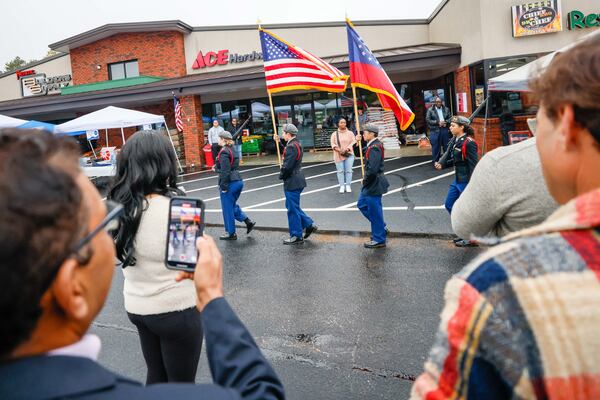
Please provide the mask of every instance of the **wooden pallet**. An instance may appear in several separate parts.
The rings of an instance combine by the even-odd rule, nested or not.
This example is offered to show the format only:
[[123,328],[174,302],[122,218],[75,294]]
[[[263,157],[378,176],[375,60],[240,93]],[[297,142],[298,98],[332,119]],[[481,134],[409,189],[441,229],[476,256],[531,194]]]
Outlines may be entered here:
[[330,152],[333,150],[330,148],[311,148],[313,149],[309,149],[310,154],[311,153],[324,152]]

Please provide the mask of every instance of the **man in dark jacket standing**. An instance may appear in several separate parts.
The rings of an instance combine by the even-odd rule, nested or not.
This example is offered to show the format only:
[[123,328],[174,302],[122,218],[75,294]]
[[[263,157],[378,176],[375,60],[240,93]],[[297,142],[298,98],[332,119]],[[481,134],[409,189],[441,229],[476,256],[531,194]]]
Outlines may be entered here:
[[228,130],[232,135],[234,142],[233,146],[234,150],[238,157],[240,165],[243,165],[242,156],[242,131],[238,132],[240,125],[237,118],[232,118],[231,122],[229,125]]
[[[278,178],[284,181],[284,191],[285,195],[290,238],[283,241],[286,245],[301,244],[307,238],[318,229],[311,218],[300,208],[300,199],[301,193],[306,186],[306,181],[301,168],[303,153],[302,146],[296,137],[298,130],[293,124],[286,124],[283,128],[283,137],[287,143],[283,153],[283,164]],[[279,136],[275,134],[273,139],[280,140]]]
[[432,161],[433,163],[437,162],[442,154],[446,151],[450,137],[448,126],[449,126],[451,115],[449,110],[443,103],[440,97],[436,97],[434,105],[427,110],[426,119],[430,132],[430,141],[432,149]]
[[357,206],[361,212],[371,223],[371,241],[364,243],[364,247],[369,248],[380,248],[386,246],[386,236],[387,232],[383,214],[382,201],[382,195],[388,192],[389,183],[383,173],[384,167],[384,151],[382,143],[377,139],[379,128],[374,125],[368,125],[364,127],[364,138],[367,142],[367,145],[363,151],[365,155],[365,175],[363,181],[363,186],[358,201]]
[[0,130],[0,156],[11,168],[0,168],[0,204],[13,206],[0,208],[0,237],[3,243],[0,249],[0,280],[2,320],[0,327],[0,398],[4,400],[17,399],[102,399],[114,400],[152,399],[285,399],[282,384],[249,333],[223,296],[222,279],[222,257],[212,238],[204,236],[197,240],[199,257],[194,274],[181,272],[176,280],[193,279],[196,291],[196,305],[201,314],[208,361],[214,384],[197,385],[180,383],[143,386],[139,383],[109,371],[96,362],[101,345],[98,336],[86,333],[105,303],[115,269],[115,246],[108,230],[113,229],[123,209],[121,205],[103,202],[98,192],[78,167],[79,148],[67,139],[34,130],[14,130]]

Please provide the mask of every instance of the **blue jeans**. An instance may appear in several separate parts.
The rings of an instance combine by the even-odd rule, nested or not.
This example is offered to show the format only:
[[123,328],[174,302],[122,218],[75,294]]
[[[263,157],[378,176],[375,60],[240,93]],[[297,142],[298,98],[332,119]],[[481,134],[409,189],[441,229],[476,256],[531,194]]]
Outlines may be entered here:
[[234,144],[233,147],[234,150],[240,160],[242,159],[242,145],[240,144]]
[[432,161],[436,163],[448,147],[449,137],[449,132],[448,128],[439,128],[437,129],[432,129],[430,132],[430,141],[432,149]]
[[300,196],[303,189],[291,191],[284,191],[286,202],[287,213],[290,237],[294,237],[303,238],[303,229],[313,225],[313,221],[309,216],[304,213],[300,207]]
[[366,195],[361,191],[358,201],[357,206],[365,218],[369,220],[371,224],[371,236],[372,240],[378,243],[386,243],[386,233],[385,229],[386,225],[384,221],[382,202],[382,195],[374,196]]
[[457,201],[461,194],[465,189],[468,183],[456,183],[456,178],[450,186],[445,202],[445,207],[447,211],[451,214],[454,203]]
[[243,181],[234,181],[229,184],[228,192],[224,193],[220,190],[220,197],[225,230],[228,234],[236,234],[235,221],[244,222],[247,218],[247,216],[236,203],[239,198],[243,188]]
[[352,181],[353,169],[352,169],[355,157],[352,155],[346,159],[340,162],[335,162],[337,172],[337,176],[338,182],[340,186],[346,185],[350,185]]

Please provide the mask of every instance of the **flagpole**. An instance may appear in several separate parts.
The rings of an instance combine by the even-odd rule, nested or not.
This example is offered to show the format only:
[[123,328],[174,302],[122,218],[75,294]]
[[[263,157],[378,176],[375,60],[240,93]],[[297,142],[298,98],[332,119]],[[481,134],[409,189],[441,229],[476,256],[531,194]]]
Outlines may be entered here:
[[[351,84],[353,95],[355,122],[356,127],[357,131],[357,134],[361,135],[361,139],[362,138],[359,119],[357,101],[356,91],[356,87],[352,84]],[[362,177],[364,178],[365,173],[364,168],[363,154],[362,147],[362,140],[359,144],[358,142],[359,148],[359,152],[361,165]]]
[[[277,126],[276,126],[274,109],[273,105],[272,98],[270,91],[267,91],[268,93],[269,100],[271,113],[274,132],[274,135],[278,135]],[[282,166],[281,159],[279,145],[279,140],[275,140],[277,152],[278,159],[278,163],[281,168],[281,164]]]

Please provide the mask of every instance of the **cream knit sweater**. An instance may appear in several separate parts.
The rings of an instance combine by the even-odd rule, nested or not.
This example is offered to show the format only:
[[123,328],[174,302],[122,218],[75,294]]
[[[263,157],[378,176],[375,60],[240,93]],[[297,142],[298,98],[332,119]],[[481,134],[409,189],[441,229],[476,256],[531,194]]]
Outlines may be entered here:
[[161,196],[148,197],[149,206],[143,213],[135,244],[135,256],[137,260],[136,265],[129,266],[123,270],[125,279],[123,292],[126,312],[139,315],[150,315],[182,310],[196,306],[196,300],[195,289],[191,280],[185,280],[179,283],[174,280],[178,272],[165,268],[165,257],[168,226],[169,198]]

